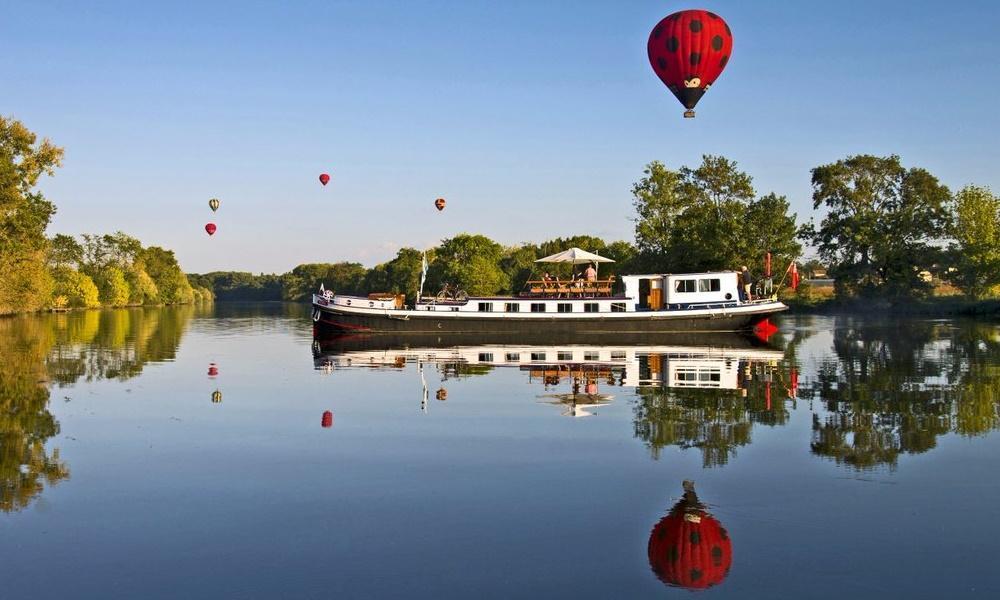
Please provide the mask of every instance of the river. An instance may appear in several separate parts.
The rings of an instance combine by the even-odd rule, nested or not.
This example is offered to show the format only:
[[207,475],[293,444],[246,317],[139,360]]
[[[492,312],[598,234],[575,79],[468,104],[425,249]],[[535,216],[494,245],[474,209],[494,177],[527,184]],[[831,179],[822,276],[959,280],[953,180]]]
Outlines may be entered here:
[[767,341],[720,338],[653,340],[640,347],[555,345],[536,340],[518,346],[431,339],[411,343],[354,338],[313,343],[309,309],[298,305],[220,303],[214,306],[96,311],[0,319],[0,598],[93,598],[562,597],[598,598],[687,597],[688,589],[704,589],[712,597],[1000,597],[1000,572],[991,568],[1000,548],[1000,323],[947,320],[788,316]]

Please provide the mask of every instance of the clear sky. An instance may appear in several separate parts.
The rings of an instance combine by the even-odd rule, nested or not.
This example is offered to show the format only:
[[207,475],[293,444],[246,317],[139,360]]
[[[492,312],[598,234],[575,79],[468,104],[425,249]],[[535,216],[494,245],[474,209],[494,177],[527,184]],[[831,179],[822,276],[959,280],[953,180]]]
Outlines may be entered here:
[[[631,185],[654,158],[672,167],[697,164],[702,153],[724,154],[753,175],[758,191],[787,194],[801,221],[812,215],[808,169],[855,153],[900,154],[907,166],[924,166],[954,189],[972,182],[1000,189],[1000,59],[1000,2],[844,1],[718,1],[690,4],[656,1],[512,0],[496,1],[136,2],[4,0],[0,29],[0,111],[66,148],[65,166],[41,187],[58,208],[50,233],[125,231],[148,243],[173,248],[187,272],[234,269],[281,273],[302,262],[357,260],[369,266],[392,256],[400,245],[422,247],[460,232],[482,233],[507,244],[582,233],[632,240]],[[723,15],[734,33],[734,52],[726,70],[698,105],[698,118],[685,120],[680,105],[653,74],[645,55],[648,33],[661,17],[683,8],[705,8]],[[220,227],[212,239],[201,228],[211,219]],[[223,201],[215,216],[206,205],[213,195]],[[440,195],[449,200],[440,215],[431,204]],[[325,170],[334,178],[324,189],[316,177]]]

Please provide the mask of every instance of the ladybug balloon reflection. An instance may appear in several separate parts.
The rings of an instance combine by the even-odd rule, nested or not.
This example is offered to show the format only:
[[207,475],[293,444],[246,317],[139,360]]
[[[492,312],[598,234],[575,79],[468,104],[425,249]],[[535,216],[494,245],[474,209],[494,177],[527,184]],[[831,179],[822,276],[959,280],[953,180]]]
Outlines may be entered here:
[[650,566],[659,579],[667,584],[692,589],[707,588],[721,583],[727,576],[732,563],[732,544],[726,529],[706,511],[704,505],[700,503],[695,492],[693,482],[684,481],[684,496],[674,506],[654,527],[650,535],[647,549]]

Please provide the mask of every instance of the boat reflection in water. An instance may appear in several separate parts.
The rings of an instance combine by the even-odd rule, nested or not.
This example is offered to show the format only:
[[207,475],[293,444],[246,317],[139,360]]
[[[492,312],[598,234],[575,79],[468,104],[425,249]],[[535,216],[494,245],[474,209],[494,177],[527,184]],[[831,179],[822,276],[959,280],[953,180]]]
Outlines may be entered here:
[[[646,336],[629,344],[609,344],[610,336],[564,338],[512,336],[471,337],[463,336],[346,336],[314,341],[314,367],[327,373],[346,368],[403,369],[409,363],[416,363],[423,379],[424,365],[436,365],[444,379],[488,373],[495,368],[516,368],[527,373],[529,382],[541,384],[548,393],[540,396],[542,402],[560,406],[564,416],[583,417],[597,414],[593,409],[612,402],[614,396],[600,390],[612,387],[702,389],[729,390],[746,395],[752,363],[774,363],[782,358],[782,353],[752,338],[734,334],[706,336]],[[441,387],[436,394],[438,401],[447,398],[447,390]],[[569,393],[560,392],[560,387],[568,383],[571,389]],[[427,386],[424,380],[425,397],[421,407],[426,407]]]
[[717,519],[710,514],[699,500],[692,481],[683,481],[684,492],[682,497],[654,527],[650,534],[647,551],[650,566],[658,578],[666,584],[691,589],[703,589],[721,584],[728,574],[732,563],[732,542],[726,530]]

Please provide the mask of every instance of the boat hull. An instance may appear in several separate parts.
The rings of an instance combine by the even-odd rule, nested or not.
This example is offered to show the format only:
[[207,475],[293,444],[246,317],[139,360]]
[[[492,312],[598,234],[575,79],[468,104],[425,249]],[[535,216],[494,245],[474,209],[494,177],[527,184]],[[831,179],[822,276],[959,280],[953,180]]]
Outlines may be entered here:
[[714,314],[684,315],[683,311],[641,312],[608,316],[591,315],[574,317],[564,315],[547,317],[518,317],[490,318],[471,315],[458,318],[440,313],[412,311],[387,311],[377,314],[366,314],[344,310],[339,307],[313,304],[314,337],[320,338],[353,333],[430,334],[501,334],[524,333],[555,335],[572,335],[609,334],[638,335],[655,333],[710,332],[732,332],[749,331],[759,322],[784,309],[782,304],[780,308],[763,306],[757,311],[745,310],[739,313],[719,312]]

